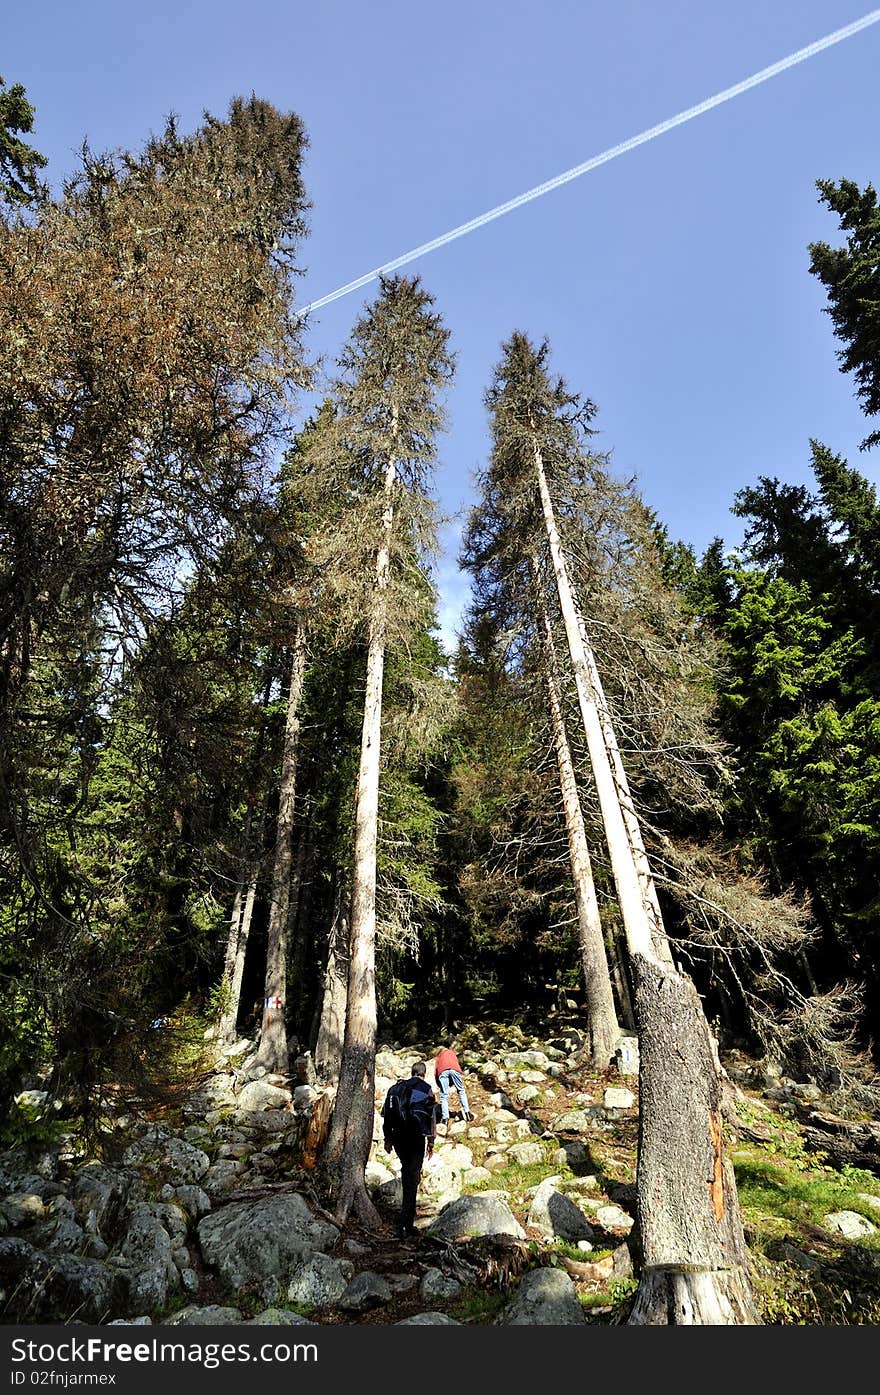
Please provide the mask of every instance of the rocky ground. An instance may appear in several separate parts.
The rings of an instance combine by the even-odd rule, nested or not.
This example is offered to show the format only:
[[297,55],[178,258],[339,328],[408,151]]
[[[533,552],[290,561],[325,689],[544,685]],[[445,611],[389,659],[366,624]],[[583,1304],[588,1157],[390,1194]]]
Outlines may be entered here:
[[[513,1026],[480,1025],[460,1038],[473,1121],[453,1117],[423,1173],[415,1240],[394,1239],[393,1219],[400,1200],[397,1159],[383,1152],[379,1115],[366,1181],[389,1226],[380,1235],[333,1223],[301,1162],[304,1131],[322,1097],[317,1088],[254,1072],[252,1042],[237,1042],[180,1107],[149,1120],[115,1117],[110,1144],[100,1158],[83,1155],[69,1137],[37,1150],[23,1145],[0,1156],[0,1307],[4,1321],[114,1323],[609,1323],[624,1319],[636,1285],[635,1160],[638,1121],[637,1042],[624,1040],[615,1069],[599,1074],[583,1063],[583,1035],[571,1025],[542,1041]],[[880,1125],[840,1120],[814,1085],[783,1080],[773,1069],[731,1058],[730,1142],[765,1321],[781,1323],[871,1323],[880,1318]],[[385,1044],[377,1055],[377,1104],[417,1058],[432,1060],[439,1043]],[[23,1102],[38,1114],[48,1103],[35,1093]]]

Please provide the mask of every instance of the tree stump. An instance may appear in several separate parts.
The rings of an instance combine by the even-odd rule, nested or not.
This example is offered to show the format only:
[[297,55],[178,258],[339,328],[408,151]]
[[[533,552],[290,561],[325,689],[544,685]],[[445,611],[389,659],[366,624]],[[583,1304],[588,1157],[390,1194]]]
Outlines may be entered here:
[[752,1325],[760,1322],[751,1284],[749,1259],[743,1234],[732,1168],[723,1155],[721,1082],[708,1026],[694,983],[668,966],[635,954],[633,961],[641,1050],[639,1144],[637,1191],[643,1265],[637,1295],[629,1320],[631,1325]]

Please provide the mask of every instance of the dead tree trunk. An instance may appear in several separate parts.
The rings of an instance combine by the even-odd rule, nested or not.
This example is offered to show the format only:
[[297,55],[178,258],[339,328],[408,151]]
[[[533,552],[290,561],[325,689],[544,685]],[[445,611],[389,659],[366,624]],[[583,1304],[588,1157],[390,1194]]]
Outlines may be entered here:
[[585,986],[592,1062],[599,1068],[607,1067],[620,1034],[583,816],[572,757],[562,709],[558,662],[552,625],[542,586],[537,560],[532,563],[538,609],[541,620],[549,710],[552,724],[576,903],[579,947]]
[[619,936],[613,929],[610,935],[610,952],[611,966],[618,999],[621,1009],[621,1017],[625,1025],[630,1031],[634,1031],[636,1026],[635,1012],[630,989],[626,963]]
[[285,1016],[286,998],[287,934],[290,890],[300,714],[306,659],[304,626],[299,623],[294,637],[283,747],[279,805],[269,915],[264,1007],[257,1063],[272,1072],[287,1075],[289,1067]]
[[538,486],[551,560],[595,786],[598,796],[619,904],[631,953],[639,949],[650,957],[653,953],[649,924],[633,854],[622,811],[586,656],[586,646],[561,544],[540,450],[534,441],[534,457]]
[[[384,473],[383,539],[377,552],[374,597],[369,629],[366,683],[360,759],[355,808],[354,860],[346,1023],[338,1089],[326,1152],[336,1217],[342,1223],[352,1210],[366,1224],[376,1226],[382,1223],[366,1191],[364,1172],[373,1138],[377,1015],[375,982],[376,896],[379,788],[383,683],[391,541],[394,515],[395,464],[393,454]],[[397,437],[397,414],[393,410],[392,441]]]
[[669,967],[636,954],[633,959],[640,1038],[640,1116],[637,1190],[643,1263],[636,1300],[629,1321],[632,1325],[747,1325],[760,1323],[752,1288],[732,1166],[723,1155],[721,1085],[708,1026],[694,983]]
[[320,1022],[314,1054],[315,1068],[319,1080],[330,1084],[338,1079],[345,1028],[348,975],[349,945],[349,923],[345,905],[346,893],[345,883],[340,876],[335,896],[334,912],[329,935],[327,964],[324,977]]
[[230,1045],[235,1040],[245,959],[258,883],[258,875],[255,867],[245,888],[243,884],[237,888],[230,924],[230,930],[224,969],[225,1005],[218,1027],[218,1041],[224,1045]]
[[[724,1160],[719,1067],[700,1000],[691,981],[677,972],[668,951],[657,950],[653,915],[646,901],[597,702],[592,672],[562,549],[540,450],[534,441],[534,456],[541,504],[596,788],[635,981],[636,1015],[640,1039],[640,1138],[637,1183],[643,1266],[631,1324],[752,1324],[760,1321],[754,1301],[732,1167]],[[612,727],[605,707],[605,726]]]
[[[639,823],[600,676],[593,651],[588,642],[584,643],[585,660],[613,773],[622,815],[631,847],[642,892],[643,901],[650,920],[652,937],[658,958],[673,963],[672,954],[666,934],[656,890]],[[585,635],[584,624],[581,618],[581,632]]]

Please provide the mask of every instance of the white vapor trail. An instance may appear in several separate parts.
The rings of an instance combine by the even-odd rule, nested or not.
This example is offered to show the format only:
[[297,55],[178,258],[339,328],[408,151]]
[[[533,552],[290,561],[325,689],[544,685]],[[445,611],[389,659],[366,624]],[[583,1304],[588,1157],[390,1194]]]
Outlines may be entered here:
[[702,115],[872,26],[880,21],[880,9],[875,9],[861,18],[809,44],[732,86],[591,158],[584,162],[372,270],[308,304],[297,313],[301,316],[323,307],[426,254],[435,251],[532,201]]

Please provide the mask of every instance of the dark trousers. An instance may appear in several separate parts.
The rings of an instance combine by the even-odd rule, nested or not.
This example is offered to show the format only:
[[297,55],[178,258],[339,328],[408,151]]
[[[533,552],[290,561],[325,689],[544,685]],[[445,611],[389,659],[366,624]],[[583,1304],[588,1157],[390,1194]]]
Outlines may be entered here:
[[425,1138],[420,1132],[412,1135],[403,1135],[394,1140],[394,1148],[401,1162],[402,1201],[400,1224],[402,1231],[411,1230],[414,1225],[417,1193],[425,1152]]

